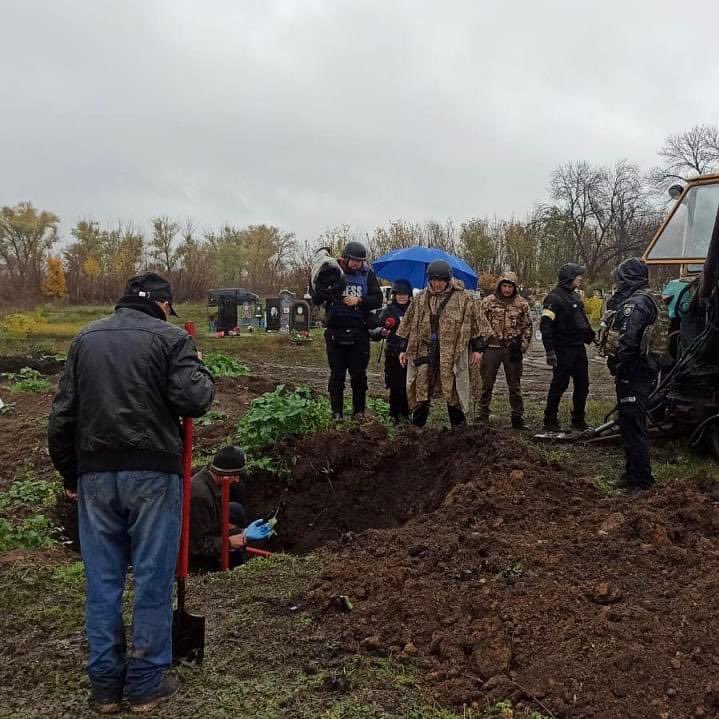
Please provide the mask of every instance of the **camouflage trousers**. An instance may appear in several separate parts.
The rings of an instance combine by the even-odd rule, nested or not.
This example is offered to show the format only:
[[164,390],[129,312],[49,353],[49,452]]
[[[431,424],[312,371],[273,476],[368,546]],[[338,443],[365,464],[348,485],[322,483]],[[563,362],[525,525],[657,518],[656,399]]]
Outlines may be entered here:
[[482,388],[479,404],[478,419],[488,419],[490,414],[490,407],[495,383],[500,366],[503,366],[509,392],[509,398],[512,418],[522,418],[524,410],[523,400],[521,392],[521,379],[523,367],[523,360],[511,361],[509,348],[494,348],[490,347],[485,350],[482,356],[481,368]]

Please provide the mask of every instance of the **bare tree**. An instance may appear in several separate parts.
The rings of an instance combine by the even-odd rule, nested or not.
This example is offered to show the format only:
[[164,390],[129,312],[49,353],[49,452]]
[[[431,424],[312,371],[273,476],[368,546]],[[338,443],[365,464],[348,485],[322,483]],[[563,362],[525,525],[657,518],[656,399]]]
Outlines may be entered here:
[[703,125],[696,125],[689,130],[681,133],[669,135],[658,153],[663,162],[648,173],[648,180],[655,189],[663,192],[670,185],[678,181],[686,181],[692,177],[709,173],[719,168],[719,132],[715,126]]
[[551,179],[551,196],[559,205],[572,232],[576,253],[586,266],[589,274],[594,274],[598,257],[598,245],[603,234],[601,224],[597,229],[596,222],[596,209],[601,203],[599,196],[605,188],[605,171],[601,168],[593,167],[589,163],[582,161],[560,165],[553,173]]
[[597,276],[608,265],[640,250],[645,244],[647,222],[654,223],[655,217],[643,188],[639,168],[626,160],[620,160],[612,168],[594,167],[585,162],[569,163],[560,166],[552,175],[552,197],[558,204],[559,214],[571,231],[576,257],[585,265],[590,276]]

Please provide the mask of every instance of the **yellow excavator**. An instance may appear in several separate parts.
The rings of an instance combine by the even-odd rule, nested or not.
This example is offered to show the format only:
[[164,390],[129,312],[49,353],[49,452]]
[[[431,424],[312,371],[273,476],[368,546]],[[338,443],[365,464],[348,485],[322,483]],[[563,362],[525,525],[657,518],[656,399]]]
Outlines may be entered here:
[[[668,191],[676,202],[641,257],[647,264],[677,266],[679,279],[672,280],[661,293],[667,303],[672,326],[674,365],[663,373],[647,407],[652,435],[687,436],[692,447],[708,449],[719,461],[719,174],[691,178],[684,186],[674,185]],[[538,441],[613,442],[618,438],[616,422],[609,415],[599,427],[580,434],[556,435],[535,435]]]
[[674,305],[673,328],[678,340],[675,344],[675,362],[672,368],[661,377],[659,385],[651,397],[648,412],[654,425],[668,427],[674,435],[688,436],[692,447],[704,446],[719,460],[719,174],[698,177],[687,182],[684,187],[676,185],[669,189],[677,201],[645,251],[642,259],[649,265],[678,265],[684,286],[678,285],[670,292]]

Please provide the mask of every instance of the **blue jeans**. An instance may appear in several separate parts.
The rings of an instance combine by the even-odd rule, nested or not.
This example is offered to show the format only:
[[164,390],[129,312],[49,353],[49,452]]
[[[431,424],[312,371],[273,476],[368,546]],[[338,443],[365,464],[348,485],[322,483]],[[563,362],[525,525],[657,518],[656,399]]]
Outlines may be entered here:
[[[144,699],[156,690],[172,660],[173,583],[180,538],[182,485],[180,475],[146,471],[83,473],[79,479],[79,531],[86,576],[86,627],[90,652],[87,668],[96,698],[117,699],[125,692],[129,700]],[[132,647],[127,653],[122,608],[122,598],[129,564],[133,566],[134,588]]]

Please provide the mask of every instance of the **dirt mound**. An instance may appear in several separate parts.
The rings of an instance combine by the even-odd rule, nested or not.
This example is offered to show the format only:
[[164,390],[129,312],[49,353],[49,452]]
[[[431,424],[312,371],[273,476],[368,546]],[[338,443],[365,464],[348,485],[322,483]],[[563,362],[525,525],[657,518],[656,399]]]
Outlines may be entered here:
[[0,356],[0,373],[14,373],[26,367],[33,369],[45,375],[53,375],[62,372],[64,367],[64,360],[55,356],[41,355],[11,355],[9,356]]
[[323,631],[349,653],[362,651],[418,661],[438,702],[459,706],[509,699],[554,717],[671,717],[718,716],[719,690],[716,678],[719,652],[713,635],[719,619],[719,597],[715,590],[719,569],[719,482],[715,476],[659,489],[640,498],[607,498],[574,468],[534,458],[526,446],[483,426],[443,432],[408,432],[393,440],[371,425],[356,432],[331,433],[294,448],[300,458],[293,470],[293,484],[273,496],[270,484],[248,489],[248,506],[265,511],[280,502],[281,542],[298,552],[328,543],[327,568],[308,598],[315,619],[323,624]]

